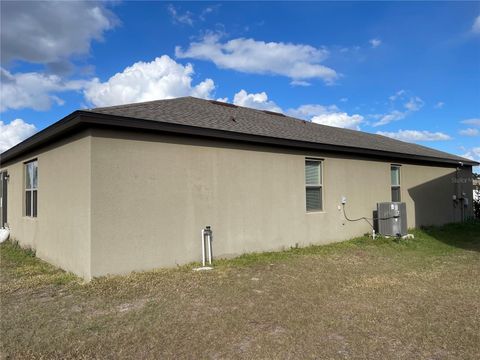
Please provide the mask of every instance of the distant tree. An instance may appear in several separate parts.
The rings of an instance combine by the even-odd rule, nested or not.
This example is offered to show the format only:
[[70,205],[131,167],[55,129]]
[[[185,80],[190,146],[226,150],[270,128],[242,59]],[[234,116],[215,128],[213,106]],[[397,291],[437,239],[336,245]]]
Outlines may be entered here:
[[[480,185],[476,184],[478,185],[474,185],[473,194],[474,192],[472,204],[473,203],[474,216],[476,219],[480,219]],[[477,179],[476,180],[480,179],[480,174],[474,173],[473,174],[473,179]]]

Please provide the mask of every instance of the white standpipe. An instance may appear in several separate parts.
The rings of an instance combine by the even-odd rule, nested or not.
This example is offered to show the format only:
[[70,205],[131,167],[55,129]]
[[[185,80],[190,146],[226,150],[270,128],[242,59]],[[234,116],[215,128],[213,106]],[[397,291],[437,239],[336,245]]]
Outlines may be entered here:
[[8,239],[10,234],[10,231],[8,229],[4,228],[0,228],[0,243],[2,243]]
[[203,228],[201,231],[201,238],[202,256],[202,265],[204,268],[206,264],[205,261],[205,231]]
[[211,231],[208,235],[207,233],[207,242],[208,256],[208,260],[210,266],[212,263],[212,236]]
[[[207,226],[204,230],[203,228],[201,232],[202,252],[202,266],[205,267],[206,265],[207,260],[210,266],[212,263],[212,232],[210,226]],[[207,251],[205,251],[205,248],[207,248]],[[206,256],[207,254],[207,258],[206,260]]]

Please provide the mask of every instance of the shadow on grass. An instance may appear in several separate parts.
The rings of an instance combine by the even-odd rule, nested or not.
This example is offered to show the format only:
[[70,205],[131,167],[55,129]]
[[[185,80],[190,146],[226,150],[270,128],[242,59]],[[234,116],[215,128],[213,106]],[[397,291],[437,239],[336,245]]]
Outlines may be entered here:
[[424,227],[422,229],[425,233],[450,246],[457,247],[462,249],[480,252],[480,220],[471,220],[463,223],[454,223],[439,227],[434,226]]

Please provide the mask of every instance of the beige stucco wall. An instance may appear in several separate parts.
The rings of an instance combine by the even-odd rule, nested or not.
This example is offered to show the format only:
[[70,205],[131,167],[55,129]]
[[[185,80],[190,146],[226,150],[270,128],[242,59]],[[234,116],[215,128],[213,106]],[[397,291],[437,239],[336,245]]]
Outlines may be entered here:
[[[409,226],[414,227],[419,227],[423,225],[439,225],[447,223],[461,221],[462,217],[465,219],[473,216],[472,198],[473,194],[471,168],[456,172],[455,168],[429,167],[417,165],[403,165],[401,174],[402,188],[402,201],[406,202]],[[461,197],[464,192],[469,199],[469,204],[468,208],[464,208],[462,203],[453,201],[452,196]]]
[[[214,232],[214,257],[229,257],[246,252],[276,250],[298,245],[321,244],[348,239],[372,231],[366,221],[347,222],[339,206],[342,195],[347,197],[347,213],[350,218],[371,217],[377,202],[390,200],[390,164],[395,162],[330,155],[320,152],[293,150],[212,140],[98,130],[83,132],[8,164],[2,164],[0,168],[8,170],[10,177],[8,188],[8,219],[13,237],[23,245],[35,248],[40,258],[89,279],[93,276],[172,266],[200,260],[200,230],[210,224]],[[407,164],[401,164],[401,197],[407,204],[409,227],[460,221],[460,203],[453,207],[452,194],[471,193],[471,169],[455,174],[455,168]],[[306,157],[323,158],[323,184],[324,212],[307,213],[305,209],[304,162]],[[38,158],[39,173],[38,196],[38,218],[23,217],[23,162]],[[472,215],[471,203],[464,216]]]
[[[0,165],[1,170],[6,169],[10,175],[8,183],[8,222],[11,232],[11,238],[18,241],[22,246],[34,248],[38,257],[64,269],[73,272],[86,278],[90,278],[90,177],[90,145],[91,137],[87,131],[73,137],[16,160],[12,163]],[[33,159],[38,159],[38,218],[24,217],[24,162]]]
[[[365,221],[347,222],[339,208],[341,196],[347,196],[347,215],[352,218],[364,216],[371,217],[377,202],[390,200],[390,162],[339,157],[311,151],[288,150],[264,146],[240,145],[214,140],[188,139],[162,135],[151,135],[94,130],[92,140],[92,230],[91,267],[93,276],[172,266],[200,260],[200,231],[206,225],[211,225],[214,232],[214,253],[215,257],[233,256],[246,252],[276,250],[296,245],[321,244],[348,239],[372,230]],[[452,176],[456,170],[450,168],[402,164],[402,198],[407,204],[409,226],[445,223],[457,220],[451,197],[454,191]],[[304,168],[305,157],[324,158],[324,212],[310,213],[305,212]]]

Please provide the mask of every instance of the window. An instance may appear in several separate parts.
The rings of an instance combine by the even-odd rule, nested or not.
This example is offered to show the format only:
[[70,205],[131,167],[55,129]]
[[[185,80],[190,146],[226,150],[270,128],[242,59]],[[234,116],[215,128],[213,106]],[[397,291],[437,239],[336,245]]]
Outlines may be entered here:
[[37,197],[38,175],[38,163],[36,159],[25,164],[25,216],[32,217],[37,217]]
[[391,168],[391,194],[392,202],[399,202],[401,201],[400,180],[400,166],[392,165]]
[[306,195],[306,208],[307,212],[322,211],[323,207],[322,194],[322,161],[313,159],[306,159],[305,164],[305,173]]

